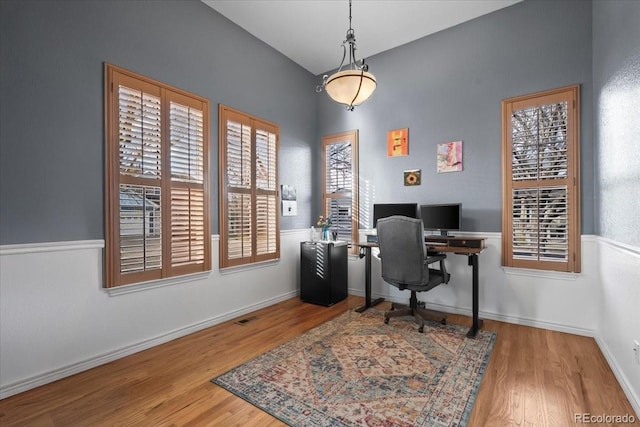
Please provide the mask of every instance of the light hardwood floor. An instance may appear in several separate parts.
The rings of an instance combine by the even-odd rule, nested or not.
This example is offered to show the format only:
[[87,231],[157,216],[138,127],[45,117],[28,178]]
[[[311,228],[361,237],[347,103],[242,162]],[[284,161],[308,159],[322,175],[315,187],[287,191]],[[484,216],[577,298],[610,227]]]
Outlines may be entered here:
[[[241,325],[230,321],[90,370],[0,401],[0,425],[7,426],[258,426],[283,426],[280,421],[210,382],[212,378],[362,303],[362,298],[350,296],[345,300],[329,308],[303,303],[294,298],[242,317],[256,319]],[[593,339],[585,337],[486,320],[483,328],[497,332],[497,339],[469,421],[469,426],[575,426],[574,414],[613,415],[633,414],[638,419]],[[469,325],[470,318],[451,315],[448,322]],[[383,303],[376,308],[386,309],[389,304]]]

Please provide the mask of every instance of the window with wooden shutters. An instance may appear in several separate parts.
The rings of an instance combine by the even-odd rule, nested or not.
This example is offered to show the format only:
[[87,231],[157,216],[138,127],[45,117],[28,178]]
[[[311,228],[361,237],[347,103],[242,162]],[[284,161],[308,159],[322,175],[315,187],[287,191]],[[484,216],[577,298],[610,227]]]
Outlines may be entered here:
[[210,270],[210,249],[208,176],[208,122],[209,108],[207,100],[106,63],[105,70],[106,187],[106,287],[112,287]]
[[[357,161],[358,155],[358,131],[355,130],[322,137],[323,149],[323,166],[324,172],[323,199],[322,208],[324,215],[330,217],[332,222],[331,229],[337,233],[337,239],[354,243],[358,243],[358,165]],[[353,245],[351,251],[355,253],[357,247]]]
[[220,267],[229,267],[277,259],[280,255],[278,186],[277,181],[277,169],[279,129],[277,125],[220,104],[219,111],[219,135],[220,233]]
[[503,120],[503,266],[574,272],[580,272],[580,213],[579,190],[579,86],[572,86],[504,100],[502,104]]

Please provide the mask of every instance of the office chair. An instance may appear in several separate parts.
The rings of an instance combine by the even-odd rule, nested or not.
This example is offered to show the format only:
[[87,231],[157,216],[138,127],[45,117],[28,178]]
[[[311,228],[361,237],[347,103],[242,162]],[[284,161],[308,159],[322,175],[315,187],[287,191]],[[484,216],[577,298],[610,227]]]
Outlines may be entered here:
[[[427,256],[424,238],[423,224],[421,220],[402,216],[393,216],[379,219],[377,223],[377,236],[380,253],[383,280],[401,290],[411,290],[410,305],[392,303],[391,311],[385,313],[384,322],[388,324],[390,317],[412,316],[420,326],[418,332],[424,332],[424,320],[436,320],[446,325],[446,314],[425,309],[418,306],[417,293],[427,291],[443,283],[448,283],[450,275],[447,273],[444,262],[446,255]],[[440,269],[429,268],[429,264],[440,263]]]

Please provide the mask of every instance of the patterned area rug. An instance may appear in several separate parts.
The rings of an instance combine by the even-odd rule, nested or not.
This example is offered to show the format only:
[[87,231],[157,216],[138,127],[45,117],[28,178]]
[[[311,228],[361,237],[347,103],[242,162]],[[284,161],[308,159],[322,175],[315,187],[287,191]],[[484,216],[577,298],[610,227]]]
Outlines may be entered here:
[[467,327],[426,323],[424,334],[418,333],[416,325],[411,318],[395,318],[385,325],[381,311],[371,309],[362,314],[349,311],[264,354],[211,380],[291,426],[465,426],[468,419],[495,340],[496,333],[481,330],[475,339],[466,338]]

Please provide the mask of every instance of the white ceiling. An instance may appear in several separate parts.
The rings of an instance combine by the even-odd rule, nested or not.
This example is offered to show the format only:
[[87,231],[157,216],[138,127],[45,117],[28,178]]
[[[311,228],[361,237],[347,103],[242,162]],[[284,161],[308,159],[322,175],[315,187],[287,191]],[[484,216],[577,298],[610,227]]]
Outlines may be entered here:
[[[315,75],[321,74],[338,67],[342,58],[342,45],[349,27],[349,9],[348,0],[201,0],[206,4],[253,35],[271,46]],[[523,0],[352,0],[352,27],[355,31],[357,46],[357,59],[365,58],[513,4]]]

